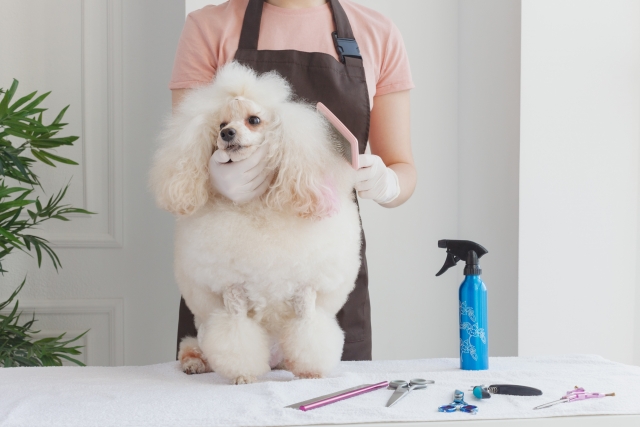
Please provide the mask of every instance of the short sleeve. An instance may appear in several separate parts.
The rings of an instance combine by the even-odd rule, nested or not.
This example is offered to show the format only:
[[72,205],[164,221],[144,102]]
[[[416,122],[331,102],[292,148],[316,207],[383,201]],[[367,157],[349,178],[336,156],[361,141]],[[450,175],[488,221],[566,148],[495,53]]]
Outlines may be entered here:
[[181,89],[194,87],[206,83],[210,82],[214,75],[217,67],[217,58],[214,57],[213,50],[207,40],[198,24],[197,20],[190,13],[187,18],[182,32],[179,41],[174,62],[171,80],[169,84],[169,89]]
[[392,22],[381,66],[379,78],[376,85],[376,96],[411,89],[414,87],[408,57],[402,37],[397,27]]

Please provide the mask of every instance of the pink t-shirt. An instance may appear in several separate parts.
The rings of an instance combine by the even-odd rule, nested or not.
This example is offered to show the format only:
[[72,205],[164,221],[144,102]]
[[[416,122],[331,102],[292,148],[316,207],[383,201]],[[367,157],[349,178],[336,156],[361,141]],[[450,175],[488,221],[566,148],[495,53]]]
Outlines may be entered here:
[[[211,81],[218,67],[233,59],[238,46],[245,10],[249,0],[230,0],[219,5],[207,6],[188,15],[178,46],[169,89],[193,88]],[[414,88],[408,58],[400,32],[390,19],[375,11],[348,0],[340,0],[347,15],[362,54],[371,106],[374,98],[372,97]],[[310,8],[294,9],[280,8],[265,2],[262,16],[258,46],[258,50],[278,50],[291,49],[300,51],[328,53],[338,59],[331,35],[335,28],[329,3]]]

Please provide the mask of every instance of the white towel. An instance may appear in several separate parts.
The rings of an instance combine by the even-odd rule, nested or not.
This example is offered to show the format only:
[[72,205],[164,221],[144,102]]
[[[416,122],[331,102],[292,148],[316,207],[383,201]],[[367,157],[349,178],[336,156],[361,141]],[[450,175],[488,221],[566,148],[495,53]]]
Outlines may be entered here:
[[[458,359],[430,359],[399,361],[343,362],[329,378],[314,380],[295,379],[288,371],[271,371],[256,383],[248,385],[231,385],[215,373],[188,376],[181,372],[176,362],[148,366],[104,367],[0,368],[0,427],[75,426],[157,426],[263,426],[408,421],[438,421],[462,419],[500,419],[602,414],[640,414],[640,367],[615,363],[596,356],[573,355],[558,357],[508,358],[490,358],[490,371],[460,371]],[[391,409],[384,406],[393,391],[382,389],[307,412],[283,407],[297,402],[362,384],[391,380],[412,378],[434,379],[436,383],[425,390],[413,391]],[[501,383],[525,385],[541,389],[544,395],[537,397],[521,397],[497,395],[485,400],[476,400],[468,390],[470,386]],[[532,410],[535,406],[557,399],[577,385],[593,392],[615,392],[617,396],[562,404],[541,410]],[[466,402],[479,406],[478,415],[437,412],[437,406],[450,403],[455,389],[464,390]]]

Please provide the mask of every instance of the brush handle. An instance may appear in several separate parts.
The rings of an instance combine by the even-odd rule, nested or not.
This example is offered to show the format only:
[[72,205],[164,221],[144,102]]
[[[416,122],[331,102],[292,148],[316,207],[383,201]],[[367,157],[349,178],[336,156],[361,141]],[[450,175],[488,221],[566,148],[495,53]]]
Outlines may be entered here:
[[530,387],[518,385],[506,384],[498,384],[494,385],[490,385],[488,388],[489,392],[493,394],[511,395],[518,396],[538,396],[542,395],[542,391],[538,389]]
[[303,411],[306,411],[314,409],[356,396],[378,389],[387,387],[389,383],[388,381],[384,381],[379,383],[370,385],[354,390],[350,391],[328,398],[309,404],[300,406],[299,409]]

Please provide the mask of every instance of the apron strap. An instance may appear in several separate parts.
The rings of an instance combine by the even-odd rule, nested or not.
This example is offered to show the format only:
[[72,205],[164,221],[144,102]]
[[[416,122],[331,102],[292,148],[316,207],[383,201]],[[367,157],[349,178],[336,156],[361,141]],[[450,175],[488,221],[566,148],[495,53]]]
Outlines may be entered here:
[[263,6],[263,0],[249,0],[245,13],[238,48],[238,50],[242,49],[249,50],[257,50]]
[[[334,42],[339,57],[342,62],[345,62],[344,57],[346,56],[360,58],[359,50],[353,34],[351,26],[347,16],[339,1],[340,0],[329,0],[329,4],[331,9],[336,30],[333,34]],[[245,13],[238,48],[238,50],[257,50],[263,6],[264,0],[249,0]]]
[[338,38],[342,38],[355,39],[347,16],[339,1],[337,0],[329,0],[329,3],[333,12],[333,17]]

